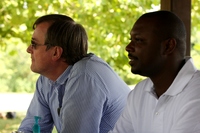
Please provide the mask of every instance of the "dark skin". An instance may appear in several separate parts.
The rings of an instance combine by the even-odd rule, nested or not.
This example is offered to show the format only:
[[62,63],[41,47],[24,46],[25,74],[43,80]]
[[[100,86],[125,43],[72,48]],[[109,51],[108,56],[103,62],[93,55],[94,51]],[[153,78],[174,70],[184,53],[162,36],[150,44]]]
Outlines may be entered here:
[[130,34],[131,38],[131,42],[127,45],[126,50],[128,54],[130,60],[129,64],[131,65],[131,69],[132,73],[141,75],[149,77],[152,81],[154,85],[155,91],[156,95],[157,93],[158,98],[169,88],[184,63],[184,57],[180,55],[179,51],[177,49],[177,42],[175,38],[167,38],[163,33],[166,31],[162,31],[162,29],[156,24],[158,23],[155,18],[147,18],[143,17],[138,20],[137,20],[132,29]]

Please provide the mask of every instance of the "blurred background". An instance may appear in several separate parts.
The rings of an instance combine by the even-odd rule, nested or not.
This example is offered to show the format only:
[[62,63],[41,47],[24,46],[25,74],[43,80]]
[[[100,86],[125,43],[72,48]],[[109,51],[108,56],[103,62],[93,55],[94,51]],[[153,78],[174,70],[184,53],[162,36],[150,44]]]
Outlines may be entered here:
[[[87,31],[89,39],[89,52],[92,52],[99,56],[110,64],[113,68],[128,85],[133,86],[140,81],[145,78],[131,73],[125,48],[129,41],[130,36],[129,33],[133,25],[133,24],[140,15],[147,12],[159,10],[160,8],[160,0],[2,0],[0,3],[0,79],[0,133],[7,133],[17,128],[27,109],[35,89],[35,85],[38,75],[30,71],[30,61],[31,63],[30,55],[26,51],[27,46],[30,45],[31,36],[33,31],[32,29],[32,25],[37,18],[45,14],[56,13],[65,14],[71,17],[76,21],[84,26]],[[192,0],[191,27],[191,55],[194,59],[195,66],[200,69],[200,25],[199,21],[200,15],[200,0]],[[6,112],[16,112],[15,118],[11,119],[6,118]]]

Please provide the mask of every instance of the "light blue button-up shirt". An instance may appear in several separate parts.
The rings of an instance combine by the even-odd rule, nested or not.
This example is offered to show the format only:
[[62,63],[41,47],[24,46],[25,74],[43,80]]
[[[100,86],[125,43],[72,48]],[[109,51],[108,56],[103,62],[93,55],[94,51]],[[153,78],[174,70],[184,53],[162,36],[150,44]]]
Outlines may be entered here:
[[[39,122],[41,129],[41,133],[51,133],[54,125],[59,133],[106,133],[113,128],[123,109],[125,105],[127,96],[130,90],[123,80],[114,72],[110,66],[101,59],[96,56],[90,53],[89,55],[72,66],[69,66],[59,78],[54,82],[45,77],[41,75],[38,79],[36,85],[36,89],[35,93],[28,110],[25,118],[22,122],[20,126],[19,130],[24,131],[27,133],[32,132],[32,127],[34,123],[34,116],[39,116],[42,118]],[[58,98],[59,91],[64,95],[60,102]],[[62,106],[60,113],[58,116],[58,110],[59,106]]]

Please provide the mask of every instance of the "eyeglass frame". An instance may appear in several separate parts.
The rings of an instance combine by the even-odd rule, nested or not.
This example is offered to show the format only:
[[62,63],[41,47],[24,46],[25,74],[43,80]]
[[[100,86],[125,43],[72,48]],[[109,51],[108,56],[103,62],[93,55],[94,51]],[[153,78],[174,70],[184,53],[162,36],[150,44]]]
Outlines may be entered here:
[[37,46],[48,46],[45,44],[38,44],[32,41],[31,40],[31,44],[30,45],[32,49],[36,49]]

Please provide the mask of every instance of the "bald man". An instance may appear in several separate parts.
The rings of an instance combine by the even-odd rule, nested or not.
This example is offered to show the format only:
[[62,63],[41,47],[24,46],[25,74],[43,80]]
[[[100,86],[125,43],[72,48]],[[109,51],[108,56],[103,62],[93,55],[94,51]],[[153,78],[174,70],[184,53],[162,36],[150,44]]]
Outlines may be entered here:
[[125,109],[118,120],[113,130],[108,133],[200,133],[200,71],[195,68],[191,57],[186,57],[186,31],[183,23],[174,13],[167,11],[156,11],[144,14],[136,21],[130,33],[131,39],[130,43],[127,45],[126,50],[128,52],[129,62],[132,74],[137,74],[148,77],[146,79],[137,84],[135,88],[130,92]]

